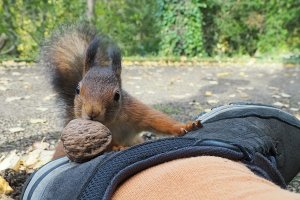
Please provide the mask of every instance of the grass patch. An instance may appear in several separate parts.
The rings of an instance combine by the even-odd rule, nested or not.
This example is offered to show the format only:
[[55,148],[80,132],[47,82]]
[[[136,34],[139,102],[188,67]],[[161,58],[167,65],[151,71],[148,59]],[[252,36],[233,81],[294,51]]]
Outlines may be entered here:
[[180,109],[180,108],[173,106],[169,104],[156,104],[152,106],[154,107],[152,108],[154,108],[160,111],[170,115],[177,115],[183,112]]
[[[236,64],[245,64],[251,62],[265,64],[272,64],[276,63],[281,64],[279,63],[286,64],[300,64],[300,55],[284,56],[278,56],[274,55],[276,56],[258,56],[254,57],[246,56],[222,57],[223,56],[207,57],[187,57],[181,56],[183,57],[175,56],[166,57],[160,56],[146,56],[144,57],[140,56],[136,56],[124,57],[123,59],[126,65],[127,64],[132,64],[132,63],[136,64],[140,64],[152,62],[172,64],[173,63],[181,63],[204,64],[220,64],[218,63],[229,64],[231,63]],[[136,62],[138,63],[133,63]]]
[[[276,63],[300,65],[300,55],[296,54],[288,56],[258,56],[254,57],[246,56],[222,57],[224,56],[206,57],[202,57],[168,56],[169,57],[161,56],[156,56],[152,55],[146,56],[135,56],[123,57],[124,64],[140,64],[152,62],[153,63],[165,63],[169,64],[175,63],[207,64],[212,64],[219,63],[228,64],[232,63],[241,64],[248,63],[249,61],[257,63]],[[2,55],[0,58],[0,62],[10,61],[21,62],[27,62],[31,63],[36,61],[36,58],[30,57],[32,58],[21,58],[12,56]]]
[[300,62],[300,55],[292,55],[292,56],[285,58],[282,59],[282,62],[285,64],[298,64],[299,66]]
[[2,55],[1,57],[0,55],[0,63],[2,62],[9,61],[20,62],[24,62],[31,63],[36,61],[36,59],[34,58],[28,58],[30,57],[26,58],[21,58],[13,56]]

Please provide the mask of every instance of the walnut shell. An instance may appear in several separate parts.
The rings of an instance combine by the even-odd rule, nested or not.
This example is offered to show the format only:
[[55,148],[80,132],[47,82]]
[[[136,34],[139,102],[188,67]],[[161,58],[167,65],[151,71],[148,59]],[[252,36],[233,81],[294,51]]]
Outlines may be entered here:
[[105,126],[99,122],[95,121],[88,120],[82,119],[75,119],[70,121],[68,125],[64,128],[61,138],[65,151],[69,159],[75,162],[81,163],[89,160],[104,152],[110,145],[112,137],[110,130]]

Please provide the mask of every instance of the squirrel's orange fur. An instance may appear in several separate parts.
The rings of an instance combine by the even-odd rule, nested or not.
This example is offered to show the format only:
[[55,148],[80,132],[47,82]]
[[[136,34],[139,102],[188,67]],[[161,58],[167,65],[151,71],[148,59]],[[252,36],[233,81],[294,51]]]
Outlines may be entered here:
[[[49,67],[54,88],[65,104],[66,117],[65,118],[67,123],[74,118],[82,118],[96,120],[108,127],[112,133],[113,141],[113,145],[126,146],[134,144],[134,138],[140,131],[150,131],[178,136],[202,126],[199,121],[184,124],[174,120],[165,114],[150,107],[144,104],[130,95],[122,89],[121,82],[121,54],[119,48],[108,38],[99,34],[93,29],[87,26],[78,26],[73,25],[61,27],[59,31],[55,32],[48,42],[46,42],[42,51],[42,64]],[[54,156],[57,157],[64,155],[63,149],[60,143]]]

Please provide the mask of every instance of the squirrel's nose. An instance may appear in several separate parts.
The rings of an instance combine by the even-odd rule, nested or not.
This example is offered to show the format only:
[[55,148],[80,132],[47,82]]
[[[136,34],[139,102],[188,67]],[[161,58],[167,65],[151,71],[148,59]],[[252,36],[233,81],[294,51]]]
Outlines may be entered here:
[[89,119],[92,120],[96,119],[99,115],[99,112],[98,112],[94,110],[93,110],[89,112],[88,115]]
[[100,121],[104,120],[105,109],[103,109],[99,106],[96,106],[92,104],[84,104],[82,108],[82,117],[89,120]]

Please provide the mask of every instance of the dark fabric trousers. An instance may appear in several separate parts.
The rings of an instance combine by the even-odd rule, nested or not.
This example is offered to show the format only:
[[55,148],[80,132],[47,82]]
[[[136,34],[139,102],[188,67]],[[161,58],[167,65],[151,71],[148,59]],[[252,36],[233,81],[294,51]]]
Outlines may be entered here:
[[143,170],[161,163],[180,158],[205,155],[218,156],[233,160],[242,162],[257,175],[269,180],[282,187],[294,177],[300,169],[300,121],[291,115],[283,111],[273,107],[255,104],[243,104],[239,103],[219,107],[206,114],[199,116],[204,126],[202,129],[189,133],[182,137],[161,139],[134,146],[123,151],[107,153],[85,163],[79,164],[71,162],[65,157],[48,163],[31,176],[23,190],[23,199],[109,199],[118,186],[124,181],[133,175]]

